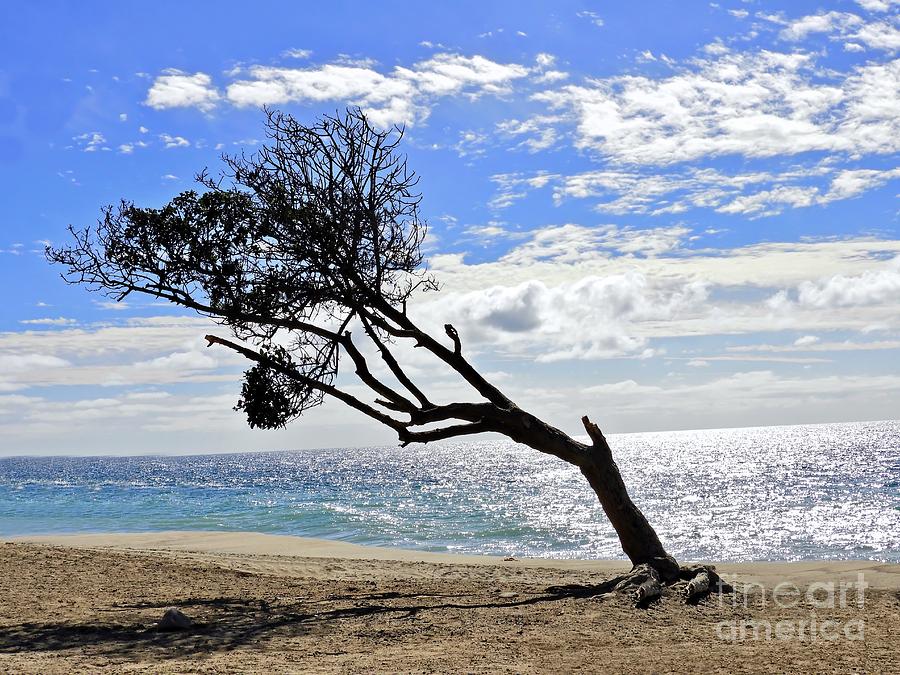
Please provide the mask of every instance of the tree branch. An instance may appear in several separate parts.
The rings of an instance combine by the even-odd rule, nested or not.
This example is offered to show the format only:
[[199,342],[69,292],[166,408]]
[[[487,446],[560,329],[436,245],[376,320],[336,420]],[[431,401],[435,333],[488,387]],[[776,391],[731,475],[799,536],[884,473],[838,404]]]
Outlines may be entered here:
[[369,369],[365,359],[352,340],[351,334],[348,330],[340,337],[340,343],[353,361],[355,366],[355,372],[362,381],[374,391],[383,396],[397,407],[391,409],[407,412],[413,412],[417,407],[411,401],[376,378]]
[[410,379],[403,370],[391,352],[374,330],[371,324],[364,314],[360,314],[360,319],[367,334],[379,350],[382,358],[397,379],[419,402],[423,408],[429,408],[433,406],[424,394]]
[[490,403],[452,403],[414,411],[411,415],[411,425],[421,425],[453,419],[458,419],[473,422],[485,419],[490,419],[499,424],[504,417],[508,417],[509,412]]
[[127,293],[136,292],[167,300],[210,316],[229,321],[238,321],[263,325],[271,325],[286,329],[307,332],[322,338],[336,341],[340,341],[340,334],[307,322],[291,319],[283,319],[276,317],[265,317],[240,311],[219,309],[199,302],[184,291],[170,287],[159,285],[158,289],[123,283],[119,286],[126,289]]
[[458,334],[455,341],[454,350],[449,349],[416,326],[409,317],[397,309],[380,297],[373,298],[379,311],[401,328],[395,335],[415,339],[418,345],[424,346],[438,358],[448,364],[466,381],[485,398],[501,408],[512,409],[517,406],[497,388],[486,380],[461,354],[461,349],[457,349]]
[[415,432],[407,430],[403,430],[398,432],[402,447],[415,442],[425,443],[459,436],[476,434],[491,431],[497,430],[491,423],[485,420],[480,420],[472,423],[457,425],[430,430]]
[[454,346],[454,354],[457,356],[461,356],[461,343],[459,335],[456,329],[449,323],[444,325],[444,329],[446,334],[450,337],[453,342]]
[[407,424],[381,412],[364,403],[353,396],[332,386],[304,376],[292,369],[256,351],[233,342],[213,335],[205,335],[208,345],[217,344],[224,346],[238,353],[251,360],[277,371],[292,379],[340,400],[349,406],[363,413],[400,433],[406,431]]

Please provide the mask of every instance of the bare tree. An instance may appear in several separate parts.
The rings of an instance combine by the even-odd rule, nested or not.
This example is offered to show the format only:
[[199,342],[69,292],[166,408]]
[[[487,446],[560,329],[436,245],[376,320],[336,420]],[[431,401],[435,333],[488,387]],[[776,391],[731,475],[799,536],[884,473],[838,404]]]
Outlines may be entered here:
[[[403,129],[374,129],[360,110],[350,110],[306,126],[283,113],[267,111],[267,143],[257,154],[223,158],[227,166],[220,179],[198,176],[203,192],[184,192],[160,209],[140,208],[129,202],[104,209],[97,226],[70,230],[75,243],[46,251],[50,261],[66,266],[65,279],[122,299],[134,293],[164,299],[212,318],[231,330],[231,339],[207,334],[208,343],[235,351],[254,363],[246,373],[237,408],[243,410],[251,427],[279,428],[330,396],[394,430],[403,446],[492,431],[577,466],[593,489],[635,568],[626,583],[638,586],[641,597],[657,595],[661,584],[692,578],[693,589],[709,581],[710,569],[681,569],[629,496],[607,441],[596,424],[582,417],[591,444],[581,443],[516,405],[465,359],[459,333],[448,323],[442,337],[427,333],[406,312],[407,301],[415,292],[437,290],[436,281],[424,270],[421,249],[427,226],[420,218],[417,179],[398,150]],[[422,382],[416,384],[395,356],[402,341],[424,349],[454,371],[478,394],[478,402],[435,402]],[[358,379],[372,391],[370,402],[337,387],[335,379],[342,359],[348,359]],[[361,340],[382,359],[389,378],[375,377],[367,362]],[[362,336],[351,335],[353,325]]]

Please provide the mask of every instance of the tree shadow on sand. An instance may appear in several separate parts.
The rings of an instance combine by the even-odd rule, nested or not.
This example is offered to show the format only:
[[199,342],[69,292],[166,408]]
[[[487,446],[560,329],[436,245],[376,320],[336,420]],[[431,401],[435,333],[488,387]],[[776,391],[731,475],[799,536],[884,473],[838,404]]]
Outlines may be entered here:
[[[87,623],[26,623],[0,628],[0,654],[31,652],[47,652],[78,649],[89,655],[125,659],[137,657],[165,659],[231,650],[278,637],[296,637],[327,627],[333,622],[356,618],[389,616],[393,619],[406,619],[438,610],[456,609],[461,611],[491,608],[513,608],[574,598],[588,598],[612,591],[620,577],[595,585],[550,586],[545,592],[526,597],[502,598],[485,602],[466,602],[467,595],[389,592],[335,596],[313,601],[303,599],[285,602],[281,598],[273,604],[265,600],[240,598],[177,598],[166,601],[120,605],[98,611],[97,620]],[[176,632],[162,632],[146,619],[147,610],[164,608],[176,605],[195,621],[190,629]],[[124,620],[104,621],[105,615],[118,612]]]

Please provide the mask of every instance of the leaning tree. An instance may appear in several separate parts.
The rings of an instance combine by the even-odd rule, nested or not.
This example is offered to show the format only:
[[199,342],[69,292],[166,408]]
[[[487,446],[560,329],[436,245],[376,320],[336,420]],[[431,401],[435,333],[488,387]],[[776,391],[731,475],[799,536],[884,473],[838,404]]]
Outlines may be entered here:
[[[246,357],[253,365],[246,371],[237,408],[245,413],[250,427],[279,428],[330,396],[394,430],[403,446],[492,431],[577,466],[592,487],[635,569],[622,583],[638,586],[638,597],[657,595],[661,584],[690,579],[688,592],[701,591],[716,577],[710,569],[683,568],[666,552],[653,528],[630,498],[603,433],[587,416],[581,419],[591,443],[582,443],[523,409],[492,384],[465,358],[459,334],[447,323],[442,336],[429,333],[407,313],[407,301],[418,292],[438,289],[436,281],[424,268],[421,248],[427,225],[420,217],[417,179],[398,150],[403,128],[376,129],[360,110],[353,109],[307,126],[280,112],[266,111],[267,142],[257,153],[223,158],[226,167],[218,179],[204,172],[197,177],[202,190],[182,192],[160,209],[138,207],[129,201],[104,209],[96,226],[69,230],[75,240],[67,246],[47,249],[48,260],[66,266],[65,279],[122,299],[137,292],[190,308],[230,329],[232,339],[208,334],[205,340]],[[404,342],[425,350],[459,375],[478,396],[479,402],[437,402],[423,382],[415,382],[397,356]],[[369,402],[335,384],[342,358],[373,396]],[[377,376],[367,361],[366,352],[383,361]]]

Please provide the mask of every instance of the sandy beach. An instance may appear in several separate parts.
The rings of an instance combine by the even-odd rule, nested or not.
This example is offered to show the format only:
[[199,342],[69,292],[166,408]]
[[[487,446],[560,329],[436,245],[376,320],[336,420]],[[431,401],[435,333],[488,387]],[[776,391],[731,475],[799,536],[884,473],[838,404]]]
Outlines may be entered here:
[[[692,606],[673,593],[645,609],[635,608],[629,594],[605,594],[601,582],[629,569],[624,561],[510,560],[374,548],[330,541],[249,533],[166,532],[162,533],[33,537],[0,544],[3,602],[0,608],[0,672],[67,672],[105,669],[112,672],[767,672],[900,672],[900,565],[863,562],[719,564],[716,569],[735,582],[738,593],[710,597]],[[178,606],[194,623],[188,631],[167,633],[154,629],[166,607]]]

